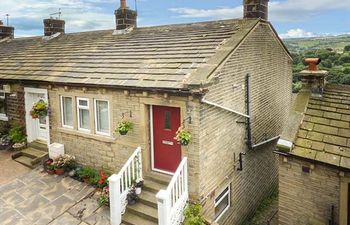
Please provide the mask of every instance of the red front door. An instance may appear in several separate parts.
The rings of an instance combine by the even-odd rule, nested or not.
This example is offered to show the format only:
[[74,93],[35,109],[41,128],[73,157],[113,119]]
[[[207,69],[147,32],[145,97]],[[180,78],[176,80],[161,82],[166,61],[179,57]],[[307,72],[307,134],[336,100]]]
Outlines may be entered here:
[[176,136],[176,132],[181,125],[180,112],[180,108],[169,107],[161,106],[152,106],[153,128],[153,169],[162,171],[167,172],[174,173],[181,161],[181,145],[173,138]]

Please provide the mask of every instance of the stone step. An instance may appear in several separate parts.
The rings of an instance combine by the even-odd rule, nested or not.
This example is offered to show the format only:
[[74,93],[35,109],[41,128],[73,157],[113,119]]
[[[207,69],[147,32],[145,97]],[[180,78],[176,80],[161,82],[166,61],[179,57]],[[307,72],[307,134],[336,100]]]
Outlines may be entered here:
[[172,178],[172,176],[168,175],[155,172],[151,171],[153,172],[150,172],[146,173],[144,177],[145,177],[145,180],[151,180],[156,182],[167,186],[170,182]]
[[31,168],[34,168],[36,164],[40,163],[48,154],[48,152],[44,152],[30,147],[16,153],[14,153],[11,158],[18,162]]
[[159,223],[151,221],[138,216],[139,215],[130,214],[126,213],[123,217],[122,221],[123,223],[121,224],[130,225],[156,225]]
[[146,190],[143,189],[140,195],[138,196],[139,198],[140,203],[142,203],[149,206],[156,208],[157,208],[157,204],[156,193],[152,192],[150,192]]
[[21,163],[21,164],[33,169],[35,167],[32,164],[32,160],[34,159],[24,156],[20,156],[16,158],[13,160],[19,163]]
[[144,190],[155,193],[155,194],[159,192],[162,189],[166,189],[167,187],[167,185],[148,179],[146,180],[145,178],[144,185],[143,190]]
[[144,204],[140,202],[139,202],[134,205],[129,205],[127,206],[126,215],[128,214],[128,216],[131,215],[135,215],[149,221],[157,223],[158,221],[158,210],[155,208]]
[[34,141],[28,144],[28,147],[30,147],[41,151],[48,152],[48,148],[47,143],[43,142],[36,140],[38,141]]

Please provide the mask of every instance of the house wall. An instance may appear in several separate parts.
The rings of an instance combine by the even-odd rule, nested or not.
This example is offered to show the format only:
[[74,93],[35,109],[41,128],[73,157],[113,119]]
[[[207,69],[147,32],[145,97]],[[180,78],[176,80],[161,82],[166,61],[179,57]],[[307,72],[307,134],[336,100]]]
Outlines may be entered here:
[[[329,220],[331,217],[331,206],[334,205],[335,209],[335,214],[336,224],[345,225],[347,224],[346,220],[339,224],[339,212],[342,210],[346,212],[345,208],[341,209],[340,204],[341,199],[345,200],[345,207],[347,207],[347,190],[345,190],[341,196],[341,184],[347,180],[346,184],[350,182],[350,173],[342,173],[337,169],[325,165],[317,164],[312,164],[303,160],[290,157],[286,158],[280,155],[279,160],[279,225],[286,225],[303,224],[307,225],[311,224],[324,225],[328,225]],[[310,173],[306,173],[301,170],[303,166],[311,168]]]
[[[215,198],[226,186],[231,184],[231,207],[218,222],[222,224],[240,224],[252,214],[258,206],[262,199],[268,196],[278,187],[278,164],[276,156],[272,153],[277,143],[273,142],[253,150],[247,150],[246,143],[246,133],[245,118],[217,108],[203,104],[200,110],[200,179],[200,200],[203,204],[205,217],[209,220],[214,221],[214,204]],[[216,83],[209,87],[205,99],[242,113],[246,112],[245,97],[246,90],[245,79],[247,72],[251,75],[252,110],[253,114],[252,123],[254,140],[255,144],[259,142],[279,135],[287,118],[291,101],[291,93],[292,75],[291,60],[268,25],[261,22],[246,38],[227,60],[220,70],[215,73],[212,78]],[[237,171],[240,152],[247,152],[243,159],[243,171]]]
[[25,116],[24,95],[24,86],[18,83],[16,84],[11,84],[3,82],[0,82],[0,86],[5,85],[10,85],[10,89],[11,89],[10,93],[6,93],[7,113],[8,121],[4,121],[0,120],[0,125],[7,123],[25,125]]
[[[164,98],[164,94],[152,94],[145,92],[127,92],[122,90],[87,88],[88,89],[70,87],[66,88],[58,86],[54,86],[49,92],[50,104],[52,111],[50,119],[51,132],[50,133],[52,143],[56,142],[64,144],[66,153],[74,155],[80,163],[101,169],[105,169],[114,173],[118,172],[137,147],[141,146],[143,153],[144,172],[149,171],[151,167],[150,128],[149,105],[155,105],[172,106],[181,108],[181,119],[191,116],[192,120],[190,125],[186,121],[186,127],[193,133],[193,141],[188,147],[182,147],[182,153],[183,157],[188,157],[189,161],[189,172],[190,192],[191,196],[198,196],[198,180],[199,160],[198,142],[199,112],[199,101],[190,96],[176,96],[169,94]],[[77,131],[77,119],[75,115],[74,120],[74,129],[63,128],[61,124],[60,105],[60,96],[85,97],[90,99],[90,113],[93,112],[93,99],[109,100],[111,126],[113,131],[117,126],[118,122],[122,120],[122,114],[124,113],[126,119],[131,120],[134,124],[134,129],[125,136],[114,133],[109,137]],[[89,124],[94,127],[93,116]],[[76,109],[75,101],[72,109]],[[133,116],[130,118],[130,110]]]

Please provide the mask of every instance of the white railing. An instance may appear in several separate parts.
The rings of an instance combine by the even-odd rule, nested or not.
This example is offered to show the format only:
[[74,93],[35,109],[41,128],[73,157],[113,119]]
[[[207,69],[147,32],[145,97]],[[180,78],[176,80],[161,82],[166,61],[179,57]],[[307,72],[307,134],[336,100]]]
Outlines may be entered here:
[[135,180],[143,178],[142,173],[142,162],[141,147],[138,147],[125,164],[122,168],[118,174],[114,174],[108,178],[109,183],[110,205],[110,220],[112,225],[120,225],[122,221],[122,216],[125,212],[127,204],[127,196],[129,191]]
[[168,186],[166,190],[161,190],[156,194],[158,205],[158,215],[159,225],[178,225],[182,224],[184,218],[183,213],[184,209],[186,206],[189,196],[188,188],[188,184],[187,157],[183,158],[183,159]]

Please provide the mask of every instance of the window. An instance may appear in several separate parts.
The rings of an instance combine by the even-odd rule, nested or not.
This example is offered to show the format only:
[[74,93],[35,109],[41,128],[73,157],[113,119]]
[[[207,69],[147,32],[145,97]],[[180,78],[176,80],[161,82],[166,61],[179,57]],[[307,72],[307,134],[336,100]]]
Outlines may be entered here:
[[0,118],[1,120],[5,120],[7,121],[8,119],[6,113],[7,115],[7,107],[6,100],[6,96],[5,92],[1,91],[0,92]]
[[61,96],[61,107],[62,125],[64,127],[73,128],[73,102],[72,97],[65,97]]
[[89,99],[85,98],[77,98],[77,102],[78,120],[78,129],[84,131],[90,131],[90,120],[89,103]]
[[167,111],[165,112],[165,116],[164,129],[172,130],[171,129],[171,112]]
[[109,115],[109,102],[104,100],[95,100],[95,120],[96,132],[97,134],[110,135],[110,127],[109,120],[110,122]]
[[229,186],[223,190],[218,196],[215,200],[215,221],[217,222],[229,208],[230,206],[230,186]]

